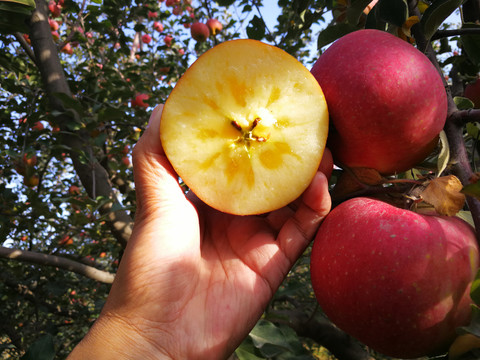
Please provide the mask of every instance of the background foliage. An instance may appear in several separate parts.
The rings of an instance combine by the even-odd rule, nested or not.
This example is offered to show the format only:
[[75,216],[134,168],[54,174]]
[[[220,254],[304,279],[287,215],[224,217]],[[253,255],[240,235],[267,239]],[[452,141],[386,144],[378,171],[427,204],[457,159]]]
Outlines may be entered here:
[[[0,137],[0,243],[0,279],[0,358],[45,359],[64,358],[84,335],[99,314],[130,233],[135,211],[135,192],[130,161],[131,150],[146,125],[151,108],[164,101],[181,75],[198,56],[218,43],[231,39],[248,37],[271,43],[292,54],[309,68],[324,48],[343,34],[365,27],[390,31],[426,52],[431,39],[433,47],[429,54],[438,63],[452,97],[462,95],[466,84],[476,79],[480,67],[479,2],[456,0],[415,1],[397,0],[291,0],[277,0],[278,18],[270,17],[273,1],[249,0],[132,0],[1,0],[0,5]],[[307,251],[276,294],[264,317],[234,355],[241,359],[297,359],[328,358],[350,359],[382,358],[333,327],[317,308],[309,280]],[[451,142],[450,157],[454,157],[459,146],[470,154],[469,166],[453,170],[466,185],[476,168],[480,117],[473,114],[461,129],[462,144]],[[224,29],[204,42],[195,42],[190,33],[190,24],[216,17]],[[475,197],[480,191],[473,189],[466,212],[471,221],[479,219]],[[460,110],[472,107],[472,102],[456,97]],[[342,170],[337,169],[331,181],[333,186]],[[443,159],[433,154],[430,166]],[[146,95],[143,102],[135,100],[139,94]],[[458,110],[451,103],[450,114]]]

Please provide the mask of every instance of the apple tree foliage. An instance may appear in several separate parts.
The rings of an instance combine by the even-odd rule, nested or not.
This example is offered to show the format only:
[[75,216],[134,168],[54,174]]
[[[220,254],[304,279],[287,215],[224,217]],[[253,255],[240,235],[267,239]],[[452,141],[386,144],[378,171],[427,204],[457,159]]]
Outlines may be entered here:
[[[165,101],[176,82],[196,57],[218,43],[235,38],[253,38],[273,44],[287,51],[309,67],[326,46],[344,34],[362,28],[375,28],[393,33],[421,49],[437,65],[450,97],[449,114],[441,149],[419,168],[389,179],[398,182],[393,190],[371,179],[380,175],[368,173],[356,174],[357,185],[341,185],[333,194],[334,203],[356,195],[405,189],[404,185],[429,174],[448,171],[460,179],[468,196],[467,205],[459,212],[475,224],[480,221],[479,186],[476,168],[478,160],[480,115],[469,100],[462,97],[465,86],[476,79],[480,69],[480,0],[379,0],[281,0],[277,2],[256,0],[49,0],[0,0],[0,131],[1,141],[0,194],[0,300],[0,358],[44,359],[65,358],[99,315],[131,231],[135,210],[135,195],[130,158],[132,148],[144,129],[152,108]],[[263,317],[233,356],[242,359],[297,359],[328,358],[351,359],[382,358],[337,329],[322,316],[314,298],[309,279],[308,249],[278,291]],[[223,26],[222,31],[203,42],[194,41],[190,32],[191,24],[216,17]],[[471,325],[460,332],[479,337],[477,312]],[[473,345],[455,349],[457,356],[471,357]],[[345,172],[337,168],[331,180],[332,188]],[[272,5],[279,9],[277,19],[267,17]],[[474,284],[474,297],[479,299],[478,286]]]

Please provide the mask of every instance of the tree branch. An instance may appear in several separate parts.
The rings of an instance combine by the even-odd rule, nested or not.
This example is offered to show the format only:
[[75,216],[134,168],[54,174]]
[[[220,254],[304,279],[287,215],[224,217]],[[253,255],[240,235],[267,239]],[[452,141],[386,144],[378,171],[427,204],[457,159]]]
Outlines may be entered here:
[[103,283],[112,284],[115,276],[115,275],[111,273],[97,269],[93,267],[71,260],[62,257],[34,252],[4,247],[0,247],[0,257],[20,261],[24,261],[36,264],[56,267],[77,273]]
[[[93,155],[86,164],[81,155],[88,154],[90,150],[88,133],[83,131],[73,133],[67,128],[66,124],[71,121],[72,115],[66,112],[62,102],[55,94],[62,93],[72,98],[72,96],[61,65],[57,49],[51,35],[48,19],[47,3],[42,0],[36,0],[36,8],[30,20],[31,34],[31,40],[40,73],[47,92],[51,107],[63,114],[58,117],[63,136],[61,141],[71,149],[69,153],[75,169],[82,183],[90,197],[102,196],[111,200],[100,208],[100,212],[107,216],[107,222],[113,234],[121,244],[125,246],[131,234],[133,221],[126,211],[122,209],[112,188],[107,172]],[[112,211],[113,208],[121,210]]]
[[[462,112],[458,110],[448,85],[438,62],[437,58],[430,41],[426,39],[420,26],[417,24],[412,27],[412,32],[416,41],[418,49],[425,53],[437,70],[444,84],[447,95],[448,109],[446,123],[444,129],[449,142],[450,152],[450,162],[452,173],[458,177],[463,185],[468,185],[473,174],[470,164],[464,140],[463,139],[464,124],[462,117]],[[467,203],[477,230],[477,241],[480,245],[480,202],[473,197],[467,196]],[[408,0],[410,15],[414,15],[421,16],[416,4],[416,0]]]
[[480,28],[463,28],[461,29],[437,30],[436,33],[432,36],[431,40],[437,40],[442,38],[455,36],[466,35],[480,35]]
[[14,35],[16,39],[20,44],[30,59],[36,64],[37,64],[36,58],[34,53],[31,47],[30,46],[21,34],[17,32]]

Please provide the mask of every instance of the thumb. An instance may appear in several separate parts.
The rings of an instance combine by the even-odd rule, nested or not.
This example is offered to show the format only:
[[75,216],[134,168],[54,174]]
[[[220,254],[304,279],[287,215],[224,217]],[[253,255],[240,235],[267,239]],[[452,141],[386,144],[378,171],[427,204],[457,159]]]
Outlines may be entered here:
[[[158,216],[158,212],[166,205],[176,204],[186,201],[182,190],[178,182],[178,178],[174,170],[166,156],[160,141],[160,121],[163,108],[163,105],[158,105],[151,114],[147,128],[135,146],[132,155],[134,178],[137,202],[137,208],[136,221],[143,217],[153,215]],[[171,206],[166,207],[171,210]]]

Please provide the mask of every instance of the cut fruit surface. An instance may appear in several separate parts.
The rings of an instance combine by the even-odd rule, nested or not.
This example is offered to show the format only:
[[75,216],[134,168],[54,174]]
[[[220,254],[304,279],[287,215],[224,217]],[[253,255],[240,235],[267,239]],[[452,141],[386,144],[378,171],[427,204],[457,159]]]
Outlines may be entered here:
[[205,53],[189,68],[178,82],[165,104],[161,118],[160,136],[166,155],[179,176],[200,199],[217,210],[238,215],[259,214],[281,208],[299,197],[308,186],[317,170],[322,157],[328,132],[328,112],[323,92],[314,77],[300,62],[279,48],[254,40],[232,40],[216,46]]

